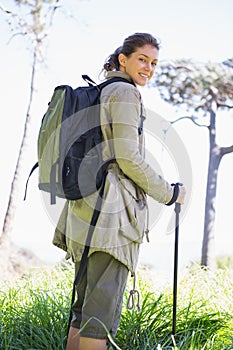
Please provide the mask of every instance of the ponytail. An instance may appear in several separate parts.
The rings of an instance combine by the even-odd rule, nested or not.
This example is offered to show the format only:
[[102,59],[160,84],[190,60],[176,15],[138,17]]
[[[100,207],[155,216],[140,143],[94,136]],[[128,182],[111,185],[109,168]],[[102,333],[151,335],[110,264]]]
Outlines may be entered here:
[[120,47],[116,49],[113,54],[110,55],[107,59],[103,67],[104,70],[108,72],[109,71],[119,70],[120,66],[118,59],[118,57],[121,52],[122,47]]

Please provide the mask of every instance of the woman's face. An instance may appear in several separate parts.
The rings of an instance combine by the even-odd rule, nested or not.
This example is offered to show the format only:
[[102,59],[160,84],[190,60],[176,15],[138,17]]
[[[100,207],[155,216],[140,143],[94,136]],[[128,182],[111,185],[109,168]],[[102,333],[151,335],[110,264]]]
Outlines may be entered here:
[[120,65],[120,71],[124,72],[130,75],[136,84],[140,86],[144,86],[153,76],[156,65],[157,65],[159,52],[158,49],[150,45],[146,45],[140,48],[139,48],[127,58],[124,54],[120,54],[118,58]]

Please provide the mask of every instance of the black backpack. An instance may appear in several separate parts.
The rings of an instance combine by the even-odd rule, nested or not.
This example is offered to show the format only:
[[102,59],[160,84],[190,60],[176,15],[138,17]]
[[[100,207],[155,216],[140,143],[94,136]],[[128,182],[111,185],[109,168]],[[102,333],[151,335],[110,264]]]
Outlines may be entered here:
[[56,204],[56,196],[70,200],[76,200],[87,196],[97,191],[100,187],[108,166],[113,159],[104,162],[102,158],[101,141],[102,143],[102,135],[100,123],[100,93],[103,88],[111,83],[120,81],[130,83],[134,85],[134,83],[120,77],[116,77],[108,80],[98,85],[91,79],[86,74],[81,77],[87,82],[89,86],[82,86],[75,89],[67,85],[63,85],[56,87],[46,112],[42,120],[38,138],[38,161],[33,167],[29,175],[26,185],[25,198],[26,194],[28,181],[33,171],[39,166],[39,189],[51,193],[51,204]]

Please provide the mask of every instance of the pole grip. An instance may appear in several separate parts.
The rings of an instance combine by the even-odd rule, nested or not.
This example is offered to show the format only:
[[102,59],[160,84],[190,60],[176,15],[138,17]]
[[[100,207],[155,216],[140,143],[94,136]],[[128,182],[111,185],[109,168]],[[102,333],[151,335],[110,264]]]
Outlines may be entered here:
[[183,184],[178,182],[177,183],[173,183],[170,185],[174,187],[173,195],[171,199],[168,203],[165,204],[168,206],[169,206],[175,203],[179,195],[179,186],[182,186]]

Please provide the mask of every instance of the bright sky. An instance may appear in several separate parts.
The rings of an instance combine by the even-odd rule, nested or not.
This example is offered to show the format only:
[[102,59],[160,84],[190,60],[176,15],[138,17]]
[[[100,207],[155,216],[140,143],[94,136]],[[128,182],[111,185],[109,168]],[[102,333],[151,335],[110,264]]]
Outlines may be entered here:
[[[69,84],[75,87],[82,84],[81,74],[88,74],[96,80],[106,57],[120,45],[126,36],[138,31],[149,32],[160,38],[162,45],[160,59],[188,58],[199,61],[215,61],[220,62],[232,56],[233,28],[232,14],[233,10],[233,0],[197,0],[193,2],[185,0],[146,0],[142,1],[128,0],[113,1],[109,0],[93,0],[87,1],[66,0],[60,1],[62,8],[57,12],[46,50],[45,62],[38,70],[31,131],[25,156],[25,163],[22,170],[23,176],[19,196],[17,215],[14,226],[14,236],[17,242],[34,249],[38,255],[49,260],[55,260],[61,253],[50,245],[53,230],[41,205],[40,195],[37,190],[36,177],[30,184],[28,198],[26,203],[21,202],[25,180],[30,169],[36,160],[36,139],[40,122],[54,87],[62,83]],[[29,96],[30,71],[31,72],[29,51],[25,51],[25,37],[17,36],[7,45],[10,35],[2,13],[0,13],[0,38],[1,60],[0,71],[1,83],[0,90],[2,98],[1,110],[3,123],[0,132],[1,175],[2,183],[0,189],[2,199],[0,205],[0,218],[2,223],[5,213],[9,192],[23,131],[25,117]],[[208,154],[208,139],[207,132],[185,122],[175,127],[181,137],[191,160],[193,173],[192,200],[181,230],[181,247],[183,254],[183,263],[199,255],[202,237],[206,174]],[[230,210],[227,205],[229,197],[233,198],[230,169],[232,169],[233,156],[229,155],[223,160],[220,172],[217,208],[216,236],[218,253],[222,253],[222,247],[226,245],[232,254],[232,235]],[[143,260],[157,269],[167,271],[167,265],[171,258],[173,242],[173,236],[164,234],[167,216],[157,223],[151,245],[143,246],[142,253]],[[171,108],[165,107],[152,92],[147,93],[144,88],[143,93],[147,106],[168,119],[173,112]],[[221,131],[219,138],[228,145],[232,143],[231,137],[233,129],[232,113],[223,117],[224,121],[220,126]],[[0,1],[5,8],[12,7],[13,1]],[[158,160],[162,161],[163,146],[158,149]],[[172,213],[168,212],[169,221]]]

